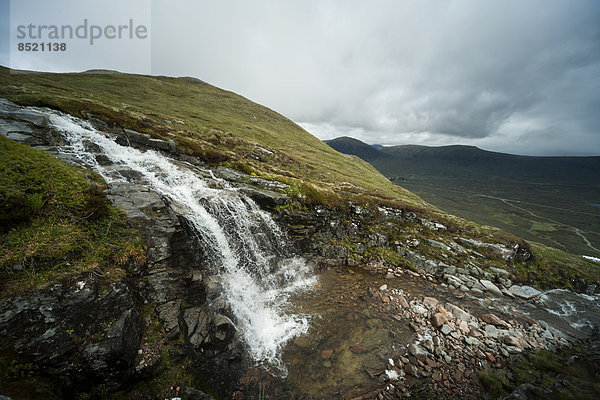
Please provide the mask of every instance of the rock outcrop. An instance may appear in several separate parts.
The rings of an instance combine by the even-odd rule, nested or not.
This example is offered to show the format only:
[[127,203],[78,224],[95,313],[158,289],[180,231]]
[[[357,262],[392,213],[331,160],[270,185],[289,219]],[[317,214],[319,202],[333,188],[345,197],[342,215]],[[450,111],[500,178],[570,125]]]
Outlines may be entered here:
[[113,389],[118,388],[134,374],[134,363],[144,329],[142,320],[135,306],[131,290],[122,281],[102,288],[92,279],[69,284],[57,284],[47,289],[6,298],[0,304],[0,335],[3,339],[3,347],[32,362],[46,375],[61,383],[65,390],[84,391],[95,385],[103,384]]

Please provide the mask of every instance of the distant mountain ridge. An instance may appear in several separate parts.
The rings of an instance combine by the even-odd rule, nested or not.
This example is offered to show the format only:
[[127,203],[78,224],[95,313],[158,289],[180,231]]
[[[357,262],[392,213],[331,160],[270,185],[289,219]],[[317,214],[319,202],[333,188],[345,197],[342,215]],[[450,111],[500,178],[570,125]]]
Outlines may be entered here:
[[458,174],[475,177],[498,176],[503,178],[533,180],[537,182],[585,183],[597,180],[600,175],[600,156],[577,157],[573,156],[522,156],[484,150],[474,146],[458,145],[435,147],[416,145],[406,145],[383,147],[374,147],[354,138],[341,137],[324,142],[334,149],[343,153],[355,155],[372,164],[387,177],[414,172],[452,178]]
[[495,226],[522,237],[576,253],[596,255],[600,246],[600,215],[595,204],[600,203],[600,157],[521,156],[488,151],[472,146],[457,145],[438,147],[411,145],[384,147],[374,147],[353,138],[341,137],[325,142],[330,146],[341,152],[355,155],[370,163],[391,181],[415,193],[428,202],[450,213],[482,224]]
[[367,161],[381,157],[382,155],[379,150],[381,147],[372,146],[361,141],[350,137],[337,137],[339,138],[323,141],[334,149],[342,153],[347,154],[355,155],[362,159]]

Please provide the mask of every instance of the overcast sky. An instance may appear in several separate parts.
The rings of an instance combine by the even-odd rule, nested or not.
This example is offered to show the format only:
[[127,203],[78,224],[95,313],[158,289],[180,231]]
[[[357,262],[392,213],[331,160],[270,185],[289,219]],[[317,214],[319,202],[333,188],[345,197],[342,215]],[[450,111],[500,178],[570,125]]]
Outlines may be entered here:
[[[210,83],[246,96],[287,116],[321,139],[348,135],[372,144],[472,144],[486,149],[520,154],[547,155],[600,155],[600,2],[579,0],[457,1],[312,1],[308,0],[288,1],[187,1],[147,0],[151,5],[151,72],[155,74],[195,76]],[[109,61],[101,55],[84,60],[44,65],[43,69],[58,71],[88,69],[91,63],[102,69]],[[3,32],[0,48],[1,64],[8,65],[8,34]],[[2,27],[7,32],[7,13],[3,12]],[[5,11],[8,2],[0,0]]]

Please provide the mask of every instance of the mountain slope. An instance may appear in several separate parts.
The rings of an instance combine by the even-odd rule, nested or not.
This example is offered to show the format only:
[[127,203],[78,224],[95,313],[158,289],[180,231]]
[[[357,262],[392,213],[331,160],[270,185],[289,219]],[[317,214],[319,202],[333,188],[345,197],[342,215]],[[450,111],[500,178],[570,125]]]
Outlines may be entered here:
[[398,200],[418,204],[423,203],[418,197],[407,191],[391,184],[370,165],[359,159],[344,157],[285,117],[265,107],[252,102],[234,93],[217,88],[194,78],[176,78],[90,71],[79,74],[24,73],[12,74],[3,66],[0,70],[0,96],[22,105],[48,106],[78,116],[92,115],[111,124],[117,123],[123,127],[149,134],[153,137],[166,140],[171,138],[179,148],[212,164],[220,164],[295,184],[300,192],[311,192],[306,183],[313,184],[327,195],[361,193],[390,200]]
[[359,140],[349,137],[341,137],[330,140],[323,141],[334,149],[342,153],[347,154],[354,155],[364,160],[372,160],[381,157],[382,153],[378,151],[375,147],[369,145]]
[[438,174],[442,173],[450,177],[459,172],[475,177],[492,175],[500,178],[526,182],[530,181],[554,183],[558,182],[569,183],[585,183],[592,182],[600,170],[600,157],[543,157],[521,156],[486,151],[472,146],[450,146],[436,147],[414,146],[395,146],[381,148],[377,164],[378,168],[386,174],[401,169],[407,168],[411,165],[418,165],[420,171]]
[[[530,240],[534,240],[575,253],[599,255],[600,241],[600,215],[597,204],[600,197],[600,157],[542,157],[520,156],[487,151],[471,146],[454,146],[432,147],[410,145],[375,148],[352,139],[353,148],[369,147],[377,152],[364,159],[368,161],[391,180],[414,192],[429,202],[451,213],[483,224],[492,225]],[[326,142],[339,151],[347,151],[348,138],[340,138]]]

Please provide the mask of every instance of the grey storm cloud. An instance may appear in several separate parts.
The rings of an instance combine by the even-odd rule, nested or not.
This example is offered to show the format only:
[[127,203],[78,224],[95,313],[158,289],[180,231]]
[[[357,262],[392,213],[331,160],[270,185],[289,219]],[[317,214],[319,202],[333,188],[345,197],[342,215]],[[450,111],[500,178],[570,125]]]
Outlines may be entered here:
[[[209,13],[200,17],[196,53],[184,56],[178,72],[202,76],[205,80],[238,92],[279,111],[298,122],[313,134],[324,139],[348,134],[370,143],[394,144],[415,143],[435,145],[457,143],[473,144],[494,150],[528,154],[600,154],[600,41],[600,3],[592,1],[474,1],[300,1],[237,3],[228,2],[205,8]],[[162,72],[173,72],[171,61],[179,56],[166,57],[160,52],[160,60],[153,61],[153,67]],[[212,32],[204,37],[200,32]]]
[[[178,76],[189,75],[243,95],[282,113],[321,139],[350,135],[369,143],[442,145],[459,143],[476,145],[487,149],[525,154],[600,154],[600,2],[593,0],[508,0],[420,1],[292,0],[230,1],[152,0],[152,73]],[[99,57],[97,63],[101,69],[103,60]]]

